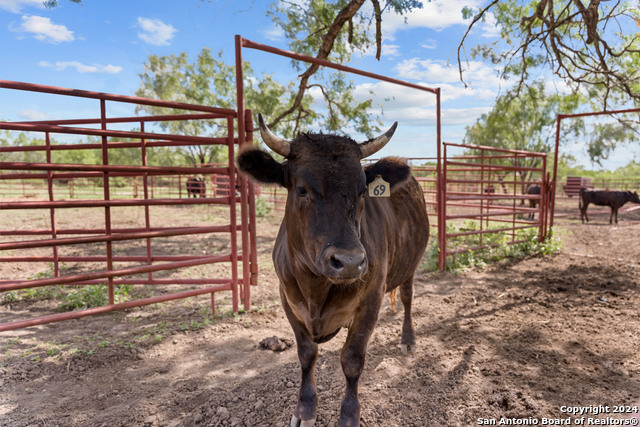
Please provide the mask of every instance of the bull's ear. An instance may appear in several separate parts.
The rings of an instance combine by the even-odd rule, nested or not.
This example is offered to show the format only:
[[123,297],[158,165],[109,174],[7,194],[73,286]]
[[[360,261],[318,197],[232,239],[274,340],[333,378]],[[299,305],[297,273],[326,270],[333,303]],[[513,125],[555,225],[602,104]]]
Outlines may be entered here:
[[241,151],[237,157],[236,162],[238,169],[242,172],[250,176],[254,179],[260,182],[270,184],[276,184],[284,186],[284,176],[285,178],[284,166],[276,161],[271,155],[257,148],[250,148]]
[[397,157],[386,157],[371,165],[365,167],[365,171],[367,184],[371,183],[379,175],[387,182],[389,183],[392,188],[407,181],[411,175],[411,171],[405,160]]

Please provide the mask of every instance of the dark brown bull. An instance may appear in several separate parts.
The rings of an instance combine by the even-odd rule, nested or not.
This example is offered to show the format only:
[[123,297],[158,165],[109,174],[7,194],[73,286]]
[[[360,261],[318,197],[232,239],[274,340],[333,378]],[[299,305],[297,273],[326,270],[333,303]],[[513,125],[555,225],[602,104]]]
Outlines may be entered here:
[[615,222],[618,223],[618,209],[628,202],[640,203],[640,200],[637,192],[625,191],[591,191],[581,187],[580,192],[579,206],[581,214],[581,219],[583,224],[585,217],[588,223],[587,208],[590,203],[603,206],[610,206],[611,211],[609,223],[612,224],[612,220],[615,213]]
[[[340,426],[359,426],[360,408],[357,392],[359,378],[363,370],[368,343],[377,321],[385,292],[398,288],[404,308],[401,343],[403,352],[410,350],[415,343],[411,314],[413,291],[413,275],[426,248],[428,236],[428,220],[422,191],[405,161],[395,158],[386,158],[363,168],[360,160],[382,149],[392,136],[397,124],[381,137],[360,144],[347,137],[311,133],[298,135],[291,143],[272,134],[259,114],[260,132],[265,143],[274,151],[287,159],[280,164],[267,153],[256,148],[242,150],[237,159],[238,168],[260,182],[281,185],[288,190],[285,214],[273,249],[273,260],[280,283],[280,294],[284,310],[295,334],[302,374],[298,401],[290,425],[312,426],[316,418],[317,395],[315,379],[315,365],[318,354],[318,344],[328,341],[344,327],[349,329],[341,354],[341,364],[346,380],[346,393],[342,401],[339,422]],[[380,175],[390,186],[390,198],[370,198],[367,186]]]
[[187,181],[186,186],[189,199],[192,194],[194,198],[200,197],[203,198],[206,196],[206,186],[204,180],[201,178],[190,177]]

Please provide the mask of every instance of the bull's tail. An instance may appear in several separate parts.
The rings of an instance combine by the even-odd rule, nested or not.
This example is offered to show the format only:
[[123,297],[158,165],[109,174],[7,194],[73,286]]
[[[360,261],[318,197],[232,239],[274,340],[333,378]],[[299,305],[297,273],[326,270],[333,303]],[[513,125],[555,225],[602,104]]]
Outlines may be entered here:
[[397,298],[397,292],[398,288],[395,288],[389,292],[390,303],[392,311],[395,313],[397,312],[396,308]]
[[583,204],[583,194],[585,190],[584,186],[583,188],[582,186],[579,191],[579,208],[582,212]]

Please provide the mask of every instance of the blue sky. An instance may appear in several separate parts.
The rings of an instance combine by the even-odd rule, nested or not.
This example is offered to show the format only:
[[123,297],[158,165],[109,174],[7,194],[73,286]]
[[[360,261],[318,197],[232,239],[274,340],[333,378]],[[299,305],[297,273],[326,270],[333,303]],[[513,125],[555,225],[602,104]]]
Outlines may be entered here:
[[[239,34],[254,41],[287,49],[286,40],[265,14],[269,1],[194,0],[160,1],[84,0],[81,6],[62,0],[57,8],[45,9],[41,0],[0,0],[0,42],[4,59],[0,63],[0,79],[127,95],[132,95],[139,86],[143,64],[151,54],[160,55],[178,54],[185,51],[194,59],[204,46],[215,52],[222,50],[228,63],[234,62],[234,35]],[[442,88],[443,140],[461,143],[465,127],[473,124],[482,113],[489,111],[494,99],[509,84],[500,80],[494,66],[470,59],[465,63],[467,88],[459,80],[456,59],[456,48],[467,26],[460,13],[463,6],[479,6],[480,0],[433,0],[404,18],[391,13],[383,16],[383,56],[378,63],[373,52],[355,55],[350,66],[428,86]],[[420,92],[355,76],[358,96],[364,97],[375,92],[374,103],[384,108],[384,126],[399,122],[398,133],[381,154],[411,157],[429,157],[435,155],[434,96]],[[50,118],[80,118],[88,115],[75,99],[73,104],[54,96],[24,96],[3,89],[0,93],[0,120],[30,120]],[[250,61],[256,74],[273,73],[277,80],[288,81],[298,74],[289,67],[289,60],[261,52],[244,49],[244,59]],[[469,46],[499,41],[496,27],[490,19],[472,32]],[[358,135],[344,129],[358,139]]]

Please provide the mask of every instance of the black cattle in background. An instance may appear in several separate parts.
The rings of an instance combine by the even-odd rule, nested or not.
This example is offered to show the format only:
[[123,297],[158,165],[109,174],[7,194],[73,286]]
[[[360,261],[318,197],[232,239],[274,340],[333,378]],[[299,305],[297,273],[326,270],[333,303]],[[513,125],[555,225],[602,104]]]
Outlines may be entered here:
[[194,198],[198,197],[204,198],[206,195],[206,186],[204,180],[201,178],[190,177],[187,181],[186,186],[187,192],[189,199],[193,195]]
[[[532,184],[528,186],[527,191],[527,195],[540,195],[541,193],[541,186],[537,184]],[[538,199],[529,199],[529,204],[532,209],[536,208],[539,204],[540,200]],[[528,216],[528,220],[533,220],[535,217],[535,212],[530,212]]]
[[583,224],[585,217],[588,223],[587,208],[590,203],[603,206],[609,206],[611,209],[610,219],[609,221],[612,225],[612,220],[615,213],[615,222],[618,223],[617,215],[618,213],[618,209],[628,202],[640,203],[640,200],[637,192],[625,191],[591,191],[581,187],[580,192],[579,206],[581,214],[581,219]]

